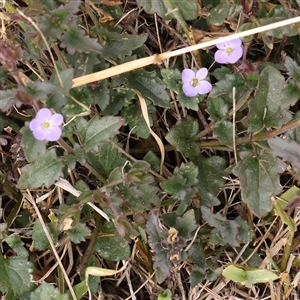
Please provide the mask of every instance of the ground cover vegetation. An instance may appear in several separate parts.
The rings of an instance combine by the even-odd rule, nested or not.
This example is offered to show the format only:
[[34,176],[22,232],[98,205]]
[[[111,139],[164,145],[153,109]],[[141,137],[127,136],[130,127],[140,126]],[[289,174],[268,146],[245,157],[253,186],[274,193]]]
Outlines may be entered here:
[[[300,5],[299,1],[233,0],[139,0],[135,1],[101,0],[1,0],[0,76],[0,241],[0,296],[6,300],[139,299],[300,299],[300,237],[298,227],[300,223]],[[267,30],[241,36],[235,35],[270,24]],[[281,26],[278,21],[296,19]]]

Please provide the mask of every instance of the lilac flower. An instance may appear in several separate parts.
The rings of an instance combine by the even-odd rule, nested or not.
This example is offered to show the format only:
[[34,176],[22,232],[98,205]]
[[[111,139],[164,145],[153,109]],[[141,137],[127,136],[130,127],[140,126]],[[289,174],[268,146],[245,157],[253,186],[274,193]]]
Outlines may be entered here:
[[60,137],[62,133],[60,126],[62,124],[63,120],[63,116],[60,114],[53,114],[50,109],[46,108],[41,108],[38,112],[35,118],[30,122],[29,127],[30,129],[33,133],[34,137],[38,140],[57,141]]
[[228,63],[232,64],[236,62],[242,57],[243,51],[241,44],[241,39],[237,38],[227,42],[224,42],[216,44],[216,45],[219,50],[217,50],[214,57],[216,62],[224,64]]
[[189,69],[184,69],[182,72],[183,90],[184,94],[188,97],[193,97],[199,94],[201,95],[209,93],[212,89],[212,85],[207,81],[202,79],[205,79],[209,71],[205,68],[201,68],[195,73],[193,70]]

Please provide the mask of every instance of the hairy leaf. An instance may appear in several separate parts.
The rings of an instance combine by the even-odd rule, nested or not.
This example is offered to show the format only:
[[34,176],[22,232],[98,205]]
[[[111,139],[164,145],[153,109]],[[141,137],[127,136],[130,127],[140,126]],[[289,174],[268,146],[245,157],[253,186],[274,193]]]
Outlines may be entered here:
[[246,124],[248,125],[251,132],[254,132],[260,129],[264,126],[268,128],[274,127],[275,128],[279,128],[286,122],[291,119],[291,115],[287,111],[282,109],[282,103],[284,100],[282,92],[286,86],[284,78],[276,68],[269,66],[262,71],[260,76],[258,84],[258,88],[256,92],[255,97],[250,100],[249,105],[249,113],[246,119]]
[[66,294],[61,294],[59,290],[52,285],[44,281],[43,281],[39,287],[34,291],[30,293],[30,300],[42,300],[40,299],[47,300],[69,300],[69,296]]
[[192,20],[196,18],[197,18],[197,1],[195,0],[184,1],[180,0],[173,0],[169,1],[163,0],[137,0],[138,5],[142,6],[144,9],[148,14],[152,14],[156,13],[163,18],[165,17],[168,12],[169,11],[177,7],[179,10],[179,12],[185,20]]
[[156,72],[148,72],[144,70],[139,70],[131,72],[127,76],[127,87],[138,90],[144,98],[149,100],[153,102],[153,104],[164,108],[169,107],[170,97],[166,91],[166,87],[161,80],[157,76]]
[[212,213],[210,209],[204,206],[201,207],[201,208],[203,219],[208,222],[209,225],[216,228],[220,233],[223,239],[228,243],[235,247],[239,246],[239,241],[238,243],[237,237],[239,225],[236,221],[227,219],[219,213]]
[[102,47],[99,43],[97,39],[93,39],[86,35],[84,31],[80,29],[76,22],[76,19],[69,24],[69,30],[63,34],[61,38],[62,42],[60,43],[61,47],[66,48],[69,54],[73,54],[76,52],[74,51],[89,53],[87,52],[94,51],[101,51]]
[[285,170],[285,165],[281,161],[281,160],[268,153],[264,153],[256,157],[250,153],[245,155],[232,172],[240,179],[242,194],[242,199],[256,216],[262,217],[271,211],[272,207],[271,197],[281,192],[281,188],[278,175]]
[[111,116],[107,116],[100,118],[99,116],[95,116],[87,123],[81,118],[77,125],[78,130],[81,135],[84,146],[86,150],[97,150],[100,143],[108,142],[110,138],[118,134],[118,129],[123,125],[125,120],[123,118]]
[[185,119],[177,122],[175,126],[174,125],[166,136],[167,141],[172,145],[175,146],[177,151],[181,152],[189,158],[193,158],[199,155],[200,151],[199,147],[195,141],[193,140],[199,131],[199,127],[198,122],[190,117],[188,117]]
[[57,180],[61,177],[63,177],[62,168],[63,168],[63,164],[61,160],[57,158],[56,154],[55,149],[51,149],[43,155],[39,157],[31,164],[27,165],[22,168],[22,173],[19,180],[18,185],[19,189],[33,188],[31,189],[38,188],[44,186],[48,188]]
[[13,300],[17,299],[21,296],[33,289],[34,285],[31,279],[31,273],[33,268],[33,264],[28,261],[26,257],[11,257],[6,260],[0,252],[0,291],[6,294],[6,300]]
[[278,137],[271,139],[268,140],[268,143],[275,155],[282,157],[284,161],[287,161],[291,163],[298,168],[300,168],[300,144],[296,143],[297,142],[288,140],[284,140]]

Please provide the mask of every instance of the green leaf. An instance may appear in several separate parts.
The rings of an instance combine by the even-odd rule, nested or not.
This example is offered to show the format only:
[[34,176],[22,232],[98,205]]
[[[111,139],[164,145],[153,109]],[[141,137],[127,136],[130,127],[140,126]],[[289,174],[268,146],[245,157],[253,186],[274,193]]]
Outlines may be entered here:
[[61,294],[59,290],[52,285],[43,281],[39,287],[34,291],[30,293],[30,297],[29,300],[42,300],[40,299],[47,300],[69,300],[69,296],[66,294]]
[[3,256],[0,252],[0,290],[2,293],[6,293],[6,300],[13,300],[17,299],[34,288],[34,285],[31,279],[31,275],[33,267],[33,264],[30,262],[28,262],[26,257],[11,257],[6,260]]
[[31,130],[27,127],[23,127],[21,130],[22,136],[21,145],[25,155],[28,162],[31,162],[35,160],[46,153],[46,147],[47,141],[40,141],[34,138],[34,137]]
[[279,174],[285,170],[285,165],[281,161],[281,160],[268,153],[264,153],[256,157],[250,153],[243,154],[243,158],[233,170],[233,173],[240,179],[242,199],[256,216],[263,217],[272,210],[273,205],[272,204],[271,197],[276,195],[281,192],[281,188],[279,180]]
[[[43,228],[41,223],[39,219],[37,219],[34,224],[33,229],[32,238],[34,243],[34,247],[39,250],[44,250],[49,246],[49,242],[46,236]],[[49,224],[47,224],[46,227],[52,239],[55,241],[57,240],[57,236],[55,236],[55,235]]]
[[96,156],[93,152],[88,152],[86,156],[88,162],[98,173],[106,178],[108,178],[109,174],[117,167],[122,167],[126,161],[125,157],[115,148],[108,144],[102,144],[98,147],[99,151]]
[[215,125],[214,128],[214,135],[220,142],[224,144],[231,145],[233,144],[233,126],[232,122],[228,121],[225,120],[220,123]]
[[196,222],[194,209],[193,211],[192,209],[188,211],[181,217],[177,217],[175,227],[178,231],[178,235],[181,237],[188,239],[192,236],[192,232],[197,228],[197,224]]
[[[74,69],[72,68],[68,68],[70,69],[65,69],[59,73],[60,77],[61,80],[65,89],[68,90],[73,86],[73,82],[72,80],[74,77]],[[60,93],[64,92],[61,90],[60,82],[56,73],[53,73],[50,80],[56,87],[56,91],[59,93]],[[50,87],[51,89],[51,85],[49,85]]]
[[120,237],[118,233],[113,234],[115,235],[101,236],[96,241],[94,249],[102,258],[114,261],[117,261],[127,259],[130,255],[130,248],[127,241],[124,238]]
[[84,31],[80,29],[76,22],[76,20],[73,20],[69,25],[68,31],[63,34],[61,38],[61,42],[60,46],[64,48],[67,48],[68,53],[74,55],[75,51],[89,53],[87,52],[94,51],[101,51],[102,47],[99,43],[97,39],[93,39],[86,35]]
[[284,161],[287,161],[291,163],[298,168],[300,168],[300,144],[298,144],[294,141],[284,140],[278,137],[274,137],[276,138],[269,139],[268,142],[269,145],[275,155],[282,157]]
[[104,116],[111,115],[117,115],[122,108],[127,105],[130,105],[131,100],[134,99],[135,95],[132,91],[133,90],[122,88],[118,88],[115,90],[110,90],[110,99],[108,104],[105,108],[105,109],[101,111],[101,115],[106,115]]
[[235,282],[238,282],[243,284],[247,287],[251,287],[253,284],[269,282],[275,280],[279,278],[279,276],[268,270],[257,269],[251,270],[245,270],[236,266],[232,265],[231,265],[226,268],[225,268],[223,272],[223,276]]
[[86,236],[90,235],[90,229],[85,225],[86,224],[80,223],[78,224],[67,231],[70,236],[71,241],[75,243],[75,244],[79,244],[81,242],[85,241]]
[[22,173],[19,180],[18,184],[18,188],[23,189],[27,188],[32,189],[38,188],[44,186],[48,188],[57,180],[61,177],[63,177],[62,168],[63,168],[63,164],[61,160],[57,158],[56,154],[55,149],[51,149],[43,155],[39,157],[31,164],[27,165],[22,168]]
[[176,147],[176,150],[182,153],[189,158],[197,157],[200,153],[200,148],[194,140],[195,136],[199,133],[199,125],[197,121],[190,117],[184,119],[177,122],[175,126],[174,125],[166,136],[167,141],[172,145]]
[[300,80],[300,67],[291,57],[287,56],[286,57],[284,65],[286,68],[288,72],[287,72],[290,77],[296,79]]
[[38,23],[40,28],[45,36],[51,38],[55,38],[59,39],[61,35],[64,30],[64,26],[68,23],[71,18],[78,10],[78,9],[80,2],[76,2],[72,3],[70,2],[65,5],[61,5],[60,7],[56,9],[51,11],[51,15],[50,13],[46,14],[43,14]]
[[250,100],[249,105],[249,113],[245,121],[249,128],[248,129],[252,132],[258,131],[264,126],[268,128],[274,127],[275,128],[279,128],[285,123],[291,119],[291,115],[287,111],[282,109],[282,103],[284,100],[282,92],[286,86],[284,78],[277,69],[271,66],[267,66],[262,72],[259,79],[258,83],[258,87],[255,96]]
[[182,106],[188,108],[186,109],[191,109],[195,111],[198,111],[199,107],[199,103],[203,100],[205,96],[204,95],[200,95],[195,97],[189,97],[185,96],[183,92],[181,90],[177,96],[177,99]]
[[218,5],[211,9],[208,16],[207,17],[207,22],[214,25],[218,26],[223,25],[224,22],[228,14],[229,10],[230,4],[228,0],[224,0]]
[[195,264],[203,269],[206,269],[207,267],[206,259],[204,255],[202,247],[200,243],[194,242],[196,243],[193,243],[188,252],[189,256]]
[[156,71],[148,72],[144,70],[139,70],[131,72],[127,76],[127,86],[130,88],[135,89],[139,91],[143,97],[153,102],[153,104],[164,108],[168,108],[170,104],[170,97],[166,91],[166,87],[161,80],[157,76]]
[[239,230],[239,232],[237,237],[240,242],[245,244],[252,241],[254,237],[254,234],[251,227],[250,226],[247,221],[243,220],[240,216],[235,219],[235,221],[239,226],[238,232]]
[[13,249],[13,250],[19,257],[23,257],[27,258],[28,256],[28,252],[24,245],[23,241],[22,241],[20,236],[15,236],[11,235],[5,238],[6,243]]
[[204,220],[211,226],[216,228],[220,233],[222,237],[226,242],[235,247],[239,246],[239,242],[237,241],[237,237],[239,225],[233,220],[229,220],[227,219],[219,213],[212,213],[210,209],[204,206],[201,206],[202,215]]
[[208,102],[207,112],[209,113],[211,121],[212,120],[217,120],[215,121],[222,120],[227,114],[229,109],[229,105],[224,101],[222,97],[218,97],[216,98],[210,98]]
[[227,164],[225,160],[219,156],[215,156],[206,158],[200,155],[192,161],[198,166],[199,172],[198,178],[199,182],[198,187],[200,191],[201,201],[202,204],[208,206],[206,207],[211,207],[220,203],[218,199],[215,197],[223,186],[225,180],[222,178],[225,174],[224,170]]
[[172,294],[170,290],[168,289],[167,289],[161,294],[159,294],[157,300],[172,300]]
[[182,89],[181,72],[177,69],[161,69],[161,71],[160,71],[163,78],[163,82],[166,83],[167,87],[171,90],[177,93],[178,93],[183,90]]
[[[132,133],[137,135],[139,137],[146,139],[148,138],[150,133],[147,125],[142,114],[141,108],[138,102],[130,105],[122,109],[121,115],[126,121]],[[151,105],[152,106],[148,106],[148,110],[149,116],[150,126],[154,125],[153,124],[151,113],[155,111],[155,108]]]
[[109,142],[109,140],[119,132],[118,129],[123,125],[125,120],[121,117],[107,116],[101,118],[97,115],[87,122],[82,118],[78,121],[77,128],[82,138],[83,144],[86,150],[97,150],[100,143]]
[[193,195],[196,194],[198,189],[195,187],[198,183],[198,167],[191,162],[185,163],[187,164],[182,163],[179,169],[177,166],[174,170],[173,175],[161,184],[162,190],[174,196],[174,198],[185,202],[188,204],[190,203]]
[[117,59],[121,59],[127,56],[132,56],[132,51],[142,46],[146,41],[148,37],[148,34],[144,34],[136,35],[125,33],[119,33],[104,31],[101,32],[101,37],[105,40],[105,44],[103,46],[103,52],[102,50],[104,56],[114,60]]
[[[296,143],[300,144],[300,126],[297,127],[293,129],[288,131],[287,134],[287,135],[290,140],[294,140]],[[294,116],[294,118],[295,120],[300,119],[300,109]]]
[[160,17],[165,18],[166,14],[173,8],[169,6],[168,2],[170,2],[172,7],[178,7],[179,11],[179,12],[185,20],[193,20],[197,18],[197,1],[195,0],[184,1],[180,0],[173,0],[169,1],[163,0],[137,0],[138,5],[143,7],[145,11],[149,14],[152,14],[157,13]]
[[160,201],[158,195],[157,195],[159,190],[157,187],[149,185],[144,185],[140,186],[133,186],[127,187],[122,190],[122,194],[124,198],[132,209],[136,211],[143,212],[154,207],[158,207],[160,203]]

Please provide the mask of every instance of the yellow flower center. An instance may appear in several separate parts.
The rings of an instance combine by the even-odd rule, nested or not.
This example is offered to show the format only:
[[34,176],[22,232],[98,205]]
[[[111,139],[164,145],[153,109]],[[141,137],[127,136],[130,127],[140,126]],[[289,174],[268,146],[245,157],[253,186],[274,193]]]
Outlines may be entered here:
[[43,127],[44,129],[48,129],[50,126],[50,122],[46,121],[44,122],[43,123]]
[[198,79],[196,78],[194,78],[191,83],[192,86],[195,87],[198,85]]
[[233,50],[233,48],[231,47],[228,47],[227,46],[226,51],[229,55]]

